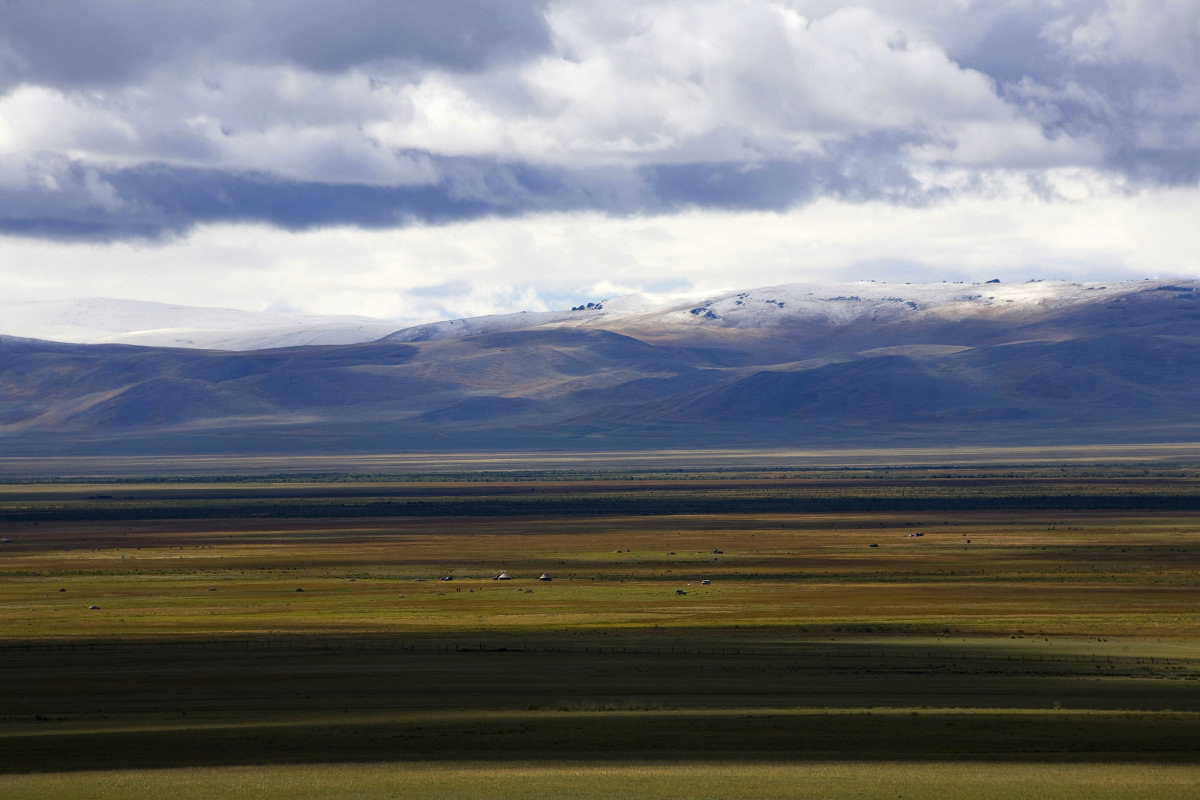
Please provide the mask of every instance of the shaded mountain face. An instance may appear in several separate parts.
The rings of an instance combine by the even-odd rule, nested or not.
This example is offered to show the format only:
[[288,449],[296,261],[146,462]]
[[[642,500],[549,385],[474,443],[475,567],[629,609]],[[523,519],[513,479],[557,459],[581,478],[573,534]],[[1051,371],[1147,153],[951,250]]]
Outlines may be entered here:
[[[370,343],[234,352],[99,345],[70,345],[0,336],[0,446],[8,453],[377,451],[432,448],[685,447],[736,446],[1010,444],[1196,440],[1200,434],[1200,287],[1195,282],[1139,283],[1114,288],[1080,288],[1030,302],[1009,302],[995,288],[911,289],[907,296],[826,295],[792,287],[733,294],[702,305],[621,313],[515,315],[459,326],[425,326]],[[742,315],[740,309],[761,294],[772,295]],[[966,299],[936,304],[957,291]]]

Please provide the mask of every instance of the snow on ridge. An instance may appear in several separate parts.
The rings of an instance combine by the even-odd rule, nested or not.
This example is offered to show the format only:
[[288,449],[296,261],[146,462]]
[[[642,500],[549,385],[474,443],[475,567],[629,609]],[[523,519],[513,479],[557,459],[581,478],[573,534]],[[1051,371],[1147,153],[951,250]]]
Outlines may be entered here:
[[347,315],[339,316],[286,312],[252,312],[226,308],[195,307],[144,301],[89,297],[70,300],[40,301],[0,301],[0,333],[43,340],[83,344],[114,343],[187,348],[245,350],[313,344],[346,344],[374,340],[395,330],[401,323]]
[[959,319],[975,316],[1047,310],[1076,303],[1101,300],[1163,284],[1143,281],[1088,283],[1049,280],[1020,283],[975,283],[895,284],[873,281],[837,283],[795,283],[740,291],[722,290],[708,294],[637,294],[598,301],[593,307],[569,311],[527,312],[451,320],[410,327],[387,336],[386,341],[419,342],[538,327],[579,327],[649,332],[655,330],[681,332],[701,324],[731,329],[765,328],[810,321],[841,326],[865,318],[880,321],[910,317]]
[[441,321],[413,326],[396,331],[383,339],[390,342],[418,342],[456,338],[487,333],[496,333],[538,327],[604,327],[606,322],[657,314],[674,304],[678,304],[685,295],[659,295],[638,293],[610,299],[603,299],[568,310],[536,312],[527,311]]
[[969,317],[1020,314],[1089,302],[1105,301],[1119,295],[1173,285],[1194,288],[1200,285],[1199,281],[1128,281],[1093,283],[1048,280],[1019,283],[986,282],[970,283],[899,284],[869,281],[828,284],[796,283],[714,295],[642,315],[638,324],[677,330],[702,324],[731,328],[762,328],[807,321],[836,325],[848,324],[863,318],[879,321],[908,318],[964,319]]
[[395,330],[395,323],[375,322],[345,326],[326,324],[304,326],[298,323],[294,326],[277,328],[259,328],[248,330],[212,330],[189,328],[169,328],[147,331],[139,331],[117,336],[105,341],[144,346],[244,351],[305,346],[355,344],[377,340]]
[[733,330],[764,328],[812,322],[838,326],[859,320],[946,319],[1022,314],[1083,303],[1107,301],[1119,295],[1176,287],[1200,292],[1200,280],[1180,279],[1085,283],[1053,280],[1007,283],[996,282],[912,284],[863,281],[840,283],[796,283],[745,290],[721,290],[707,294],[637,294],[597,301],[588,309],[501,314],[405,326],[403,322],[351,316],[328,316],[291,312],[254,312],[102,298],[56,301],[0,301],[0,335],[72,343],[114,343],[206,349],[247,350],[310,345],[352,344],[372,341],[419,342],[534,328],[579,327],[652,334],[657,331],[681,333],[699,326]]
[[394,342],[418,342],[448,339],[480,334],[504,332],[549,324],[570,319],[574,316],[582,314],[594,315],[595,312],[550,311],[546,312],[523,312],[456,319],[423,324],[397,330],[384,337],[381,341]]

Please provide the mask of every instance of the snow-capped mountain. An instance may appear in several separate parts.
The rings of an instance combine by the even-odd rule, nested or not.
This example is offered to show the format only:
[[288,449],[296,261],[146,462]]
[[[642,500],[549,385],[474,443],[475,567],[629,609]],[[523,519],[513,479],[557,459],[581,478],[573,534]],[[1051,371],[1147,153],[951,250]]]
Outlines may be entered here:
[[0,301],[0,335],[84,344],[107,343],[242,351],[294,346],[362,343],[384,338],[394,342],[420,342],[515,330],[573,327],[616,330],[649,337],[814,325],[837,326],[862,321],[919,321],[1010,318],[1082,304],[1101,304],[1129,293],[1156,287],[1196,287],[1196,282],[1130,281],[1102,283],[1035,281],[1016,284],[988,283],[888,284],[870,280],[836,284],[797,284],[703,295],[634,295],[599,300],[571,309],[484,316],[405,326],[397,320],[273,311],[255,312],[103,298],[49,301]]
[[208,308],[109,298],[84,298],[71,300],[39,301],[0,300],[0,335],[73,343],[120,343],[159,347],[180,347],[202,349],[243,350],[323,344],[348,344],[376,339],[395,330],[401,323],[364,317],[320,315],[291,312],[252,312],[221,308]]
[[439,322],[402,329],[386,338],[390,341],[425,341],[529,328],[570,327],[617,330],[646,336],[795,327],[799,325],[841,326],[861,322],[909,321],[920,322],[1016,318],[1078,305],[1103,304],[1121,296],[1150,289],[1191,291],[1200,285],[1197,281],[1136,281],[1085,283],[1048,280],[1009,284],[993,281],[982,283],[893,284],[871,281],[825,284],[797,283],[765,288],[683,297],[676,295],[634,295],[599,301],[568,311],[510,314]]
[[[595,301],[572,310],[492,316],[409,327],[357,343],[235,351],[56,343],[0,336],[0,441],[6,452],[186,452],[603,447],[832,446],[849,442],[904,445],[1200,441],[1200,281],[1146,281],[1093,284],[1045,283],[791,285],[689,298],[629,297]],[[266,327],[236,334],[243,346]],[[298,323],[294,336],[316,334]],[[243,319],[231,311],[226,330]]]

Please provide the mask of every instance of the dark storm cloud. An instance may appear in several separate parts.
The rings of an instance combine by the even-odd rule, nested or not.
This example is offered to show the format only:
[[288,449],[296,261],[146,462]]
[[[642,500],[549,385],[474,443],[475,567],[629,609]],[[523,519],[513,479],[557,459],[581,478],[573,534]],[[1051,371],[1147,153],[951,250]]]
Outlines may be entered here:
[[[436,159],[442,178],[436,184],[412,186],[375,186],[283,180],[265,173],[242,173],[153,165],[110,171],[88,170],[75,163],[57,170],[58,189],[39,188],[0,193],[0,231],[13,235],[65,239],[108,240],[132,237],[158,238],[185,233],[197,224],[213,222],[261,222],[292,231],[339,225],[378,228],[420,224],[441,224],[490,216],[509,216],[536,210],[565,210],[605,206],[603,183],[564,171],[478,159]],[[100,198],[109,202],[88,202],[85,191],[89,184],[112,190]]]
[[549,47],[549,35],[543,15],[544,0],[358,0],[349,4],[320,0],[209,0],[203,3],[173,3],[145,0],[114,3],[109,0],[9,0],[0,6],[0,89],[21,82],[69,88],[119,84],[134,80],[151,69],[199,66],[223,61],[260,64],[288,64],[322,72],[336,72],[375,61],[388,61],[456,70],[480,70],[496,62],[538,53]]
[[879,200],[906,205],[923,203],[931,198],[905,167],[900,155],[904,146],[917,142],[915,137],[892,132],[854,138],[831,147],[825,155],[791,160],[772,160],[759,163],[697,163],[648,166],[641,171],[654,202],[663,208],[704,207],[738,210],[779,211],[825,197],[851,202],[862,202]]
[[286,180],[267,174],[148,165],[116,170],[96,170],[70,161],[54,164],[56,189],[39,187],[0,192],[0,231],[13,235],[63,239],[110,240],[131,237],[160,238],[185,233],[197,224],[220,222],[261,222],[292,231],[340,225],[374,228],[446,223],[540,212],[592,210],[619,216],[670,212],[690,208],[779,212],[827,196],[850,202],[878,200],[913,206],[932,199],[893,155],[907,138],[882,135],[855,139],[822,156],[795,161],[774,160],[750,165],[734,162],[660,164],[624,169],[572,169],[493,159],[410,154],[429,163],[438,176],[434,183],[409,186],[334,184]]

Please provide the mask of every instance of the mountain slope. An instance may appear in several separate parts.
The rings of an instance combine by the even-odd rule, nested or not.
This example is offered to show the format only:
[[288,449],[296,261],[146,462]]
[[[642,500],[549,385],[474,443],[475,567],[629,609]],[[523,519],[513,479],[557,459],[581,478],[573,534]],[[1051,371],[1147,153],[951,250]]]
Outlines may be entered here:
[[1135,282],[1101,288],[1070,284],[904,287],[788,287],[732,293],[699,305],[631,301],[571,312],[519,315],[402,330],[377,342],[237,352],[50,343],[0,336],[0,443],[10,452],[285,451],[290,450],[596,446],[661,447],[862,443],[1039,443],[1195,440],[1200,433],[1200,284],[1179,282]]

